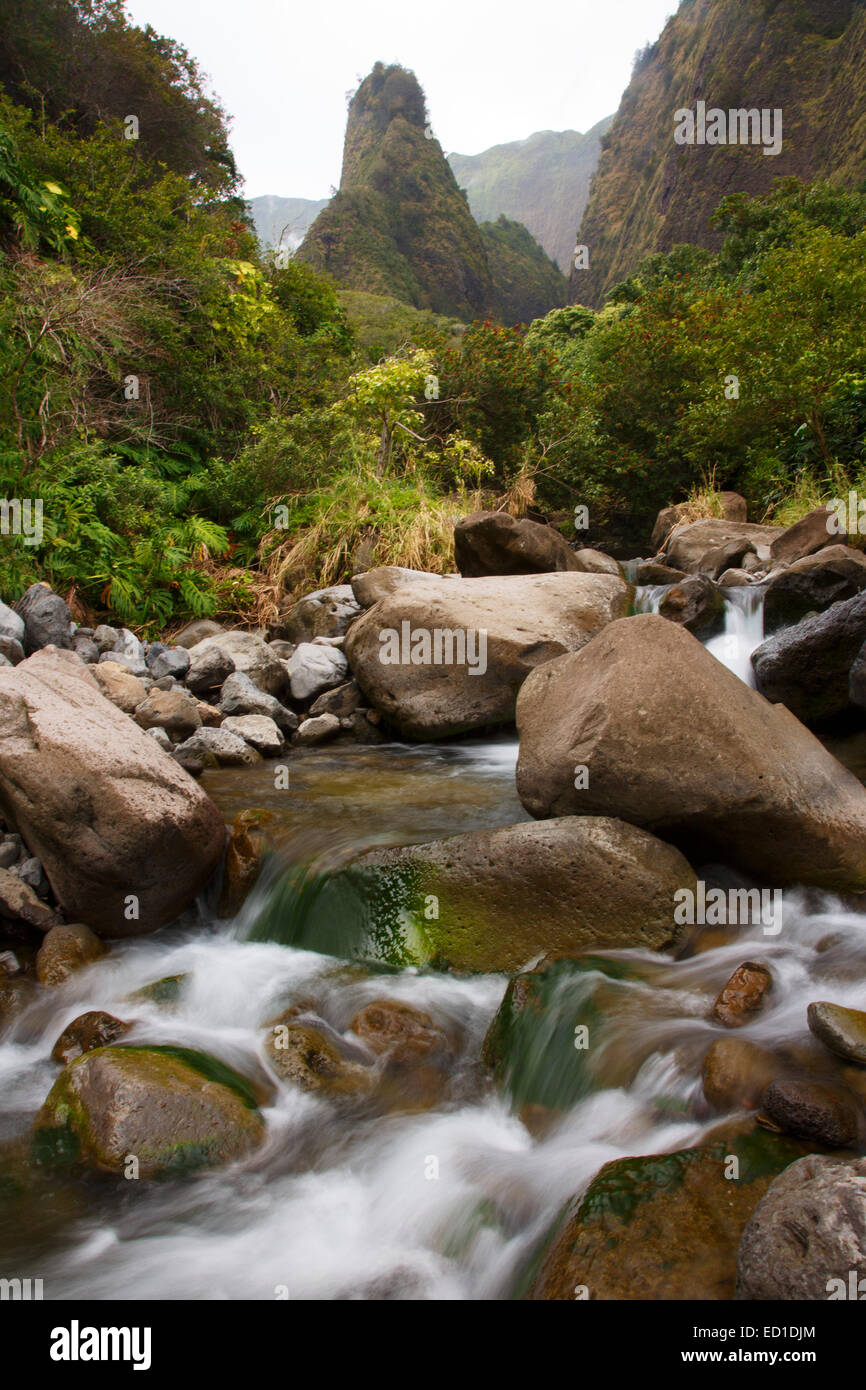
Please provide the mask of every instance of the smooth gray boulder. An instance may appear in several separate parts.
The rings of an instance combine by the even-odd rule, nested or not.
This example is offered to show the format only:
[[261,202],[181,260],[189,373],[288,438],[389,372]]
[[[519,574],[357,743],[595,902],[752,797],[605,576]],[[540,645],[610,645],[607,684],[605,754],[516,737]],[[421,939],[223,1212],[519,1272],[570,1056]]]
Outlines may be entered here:
[[300,703],[314,699],[323,692],[345,683],[349,676],[349,667],[346,657],[340,649],[327,645],[306,642],[299,644],[289,661],[291,696]]
[[46,585],[39,583],[31,585],[13,609],[23,621],[25,629],[23,644],[25,652],[29,655],[49,645],[64,649],[72,649],[71,616],[66,602]]

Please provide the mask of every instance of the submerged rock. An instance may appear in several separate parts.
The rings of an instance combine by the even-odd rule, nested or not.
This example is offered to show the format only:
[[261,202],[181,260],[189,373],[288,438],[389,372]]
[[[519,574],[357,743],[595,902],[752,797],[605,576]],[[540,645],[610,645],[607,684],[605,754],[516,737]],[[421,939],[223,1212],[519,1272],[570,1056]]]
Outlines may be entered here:
[[224,873],[218,911],[220,917],[232,918],[239,912],[255,883],[261,870],[265,849],[265,840],[261,826],[272,818],[270,812],[251,809],[238,814],[233,823],[225,858]]
[[143,1178],[179,1174],[193,1169],[226,1163],[246,1155],[264,1138],[264,1124],[258,1110],[255,1089],[244,1077],[208,1054],[184,1048],[149,1046],[112,1046],[87,1052],[72,1062],[57,1079],[34,1123],[33,1152],[36,1163],[51,1165],[76,1164],[121,1177],[128,1170],[129,1160],[136,1159],[138,1175]]
[[119,1019],[104,1011],[90,1011],[76,1017],[62,1032],[53,1046],[52,1059],[66,1066],[81,1054],[112,1044],[131,1030],[132,1024]]
[[[712,1143],[673,1153],[620,1159],[605,1165],[582,1196],[575,1198],[547,1252],[529,1295],[532,1300],[574,1300],[576,1288],[584,1288],[589,1300],[731,1300],[736,1285],[737,1253],[743,1230],[774,1176],[802,1155],[802,1146],[782,1137],[763,1133],[750,1125],[728,1130]],[[732,1177],[731,1157],[738,1161],[738,1176]]]
[[373,1053],[386,1057],[391,1065],[409,1064],[449,1051],[447,1035],[433,1021],[427,1013],[395,1000],[376,1000],[364,1006],[351,1022],[351,1029]]
[[578,955],[554,954],[513,976],[484,1040],[481,1058],[498,1088],[507,1094],[514,1108],[523,1113],[543,1112],[546,1124],[602,1085],[629,1084],[645,1058],[640,1048],[632,1048],[626,1069],[611,1077],[603,1048],[597,1047],[598,1035],[628,998],[641,977],[637,964],[614,957],[590,954]]
[[771,705],[713,658],[689,633],[655,615],[643,615],[612,624],[583,651],[553,660],[531,675],[521,691],[517,711],[520,745],[516,784],[524,806],[533,816],[611,815],[641,826],[678,844],[690,858],[730,863],[767,884],[806,883],[836,890],[866,890],[866,791],[783,706]]
[[771,1050],[741,1038],[719,1038],[710,1046],[702,1066],[702,1080],[704,1096],[713,1108],[720,1111],[743,1109],[757,1110],[767,1087],[780,1075],[781,1063]]
[[325,1094],[333,1098],[351,1098],[368,1096],[376,1085],[377,1075],[367,1056],[349,1043],[318,1017],[303,1015],[297,1016],[290,1012],[289,1017],[272,1025],[266,1036],[266,1050],[270,1063],[279,1076],[306,1091]]

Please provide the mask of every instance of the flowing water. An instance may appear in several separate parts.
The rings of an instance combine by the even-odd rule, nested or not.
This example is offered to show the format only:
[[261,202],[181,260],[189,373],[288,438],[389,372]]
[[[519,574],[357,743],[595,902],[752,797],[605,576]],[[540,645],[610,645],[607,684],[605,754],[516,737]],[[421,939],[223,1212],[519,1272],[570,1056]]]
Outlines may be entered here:
[[[831,899],[786,894],[784,930],[767,937],[759,926],[719,934],[681,962],[641,952],[600,953],[630,968],[613,986],[602,968],[563,983],[556,1007],[577,1023],[595,987],[608,989],[589,1085],[561,1087],[566,1100],[539,1138],[492,1088],[479,1062],[480,1046],[508,983],[504,975],[463,978],[417,970],[389,971],[248,937],[268,891],[265,884],[231,925],[203,919],[149,938],[124,943],[22,1015],[0,1045],[1,1141],[23,1137],[58,1072],[49,1052],[62,1028],[84,1010],[100,1009],[135,1021],[127,1040],[199,1046],[253,1077],[265,1072],[264,1033],[266,1022],[297,1001],[343,1032],[364,1003],[388,997],[424,1009],[458,1042],[446,1096],[434,1109],[418,1113],[365,1114],[278,1084],[266,1113],[267,1144],[245,1162],[180,1182],[144,1183],[34,1175],[10,1197],[0,1162],[0,1274],[43,1278],[46,1298],[485,1299],[517,1294],[534,1250],[565,1204],[610,1158],[687,1147],[718,1123],[701,1100],[700,1065],[710,1041],[726,1032],[706,1018],[714,998],[736,965],[755,956],[769,963],[775,980],[769,1005],[738,1036],[798,1049],[806,1065],[820,1072],[820,1051],[806,1028],[806,1005],[816,997],[862,1007],[861,979],[866,958],[866,919]],[[283,858],[324,863],[375,845],[406,843],[526,819],[513,790],[517,742],[506,738],[444,747],[341,746],[292,754],[290,791],[276,792],[271,765],[206,774],[206,785],[228,818],[251,805],[273,811],[273,835]],[[731,601],[727,631],[710,649],[742,676],[760,618],[738,595]],[[128,999],[133,991],[165,976],[185,977],[173,1006]]]

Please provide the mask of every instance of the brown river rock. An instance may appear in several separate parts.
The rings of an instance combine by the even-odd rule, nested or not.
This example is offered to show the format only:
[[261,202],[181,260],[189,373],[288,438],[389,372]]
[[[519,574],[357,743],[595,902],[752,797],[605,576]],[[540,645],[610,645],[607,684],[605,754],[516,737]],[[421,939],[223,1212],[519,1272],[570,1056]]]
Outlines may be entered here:
[[[367,700],[410,739],[435,739],[513,721],[518,690],[533,669],[559,655],[581,649],[610,622],[627,614],[633,590],[615,576],[565,572],[467,579],[426,579],[400,584],[371,607],[348,629],[345,650],[353,673]],[[460,633],[469,656],[449,655],[440,637],[440,655],[412,664],[410,643],[420,632],[432,643],[434,633]],[[391,632],[400,640],[399,660],[390,661],[384,637]]]
[[[217,866],[225,844],[225,828],[216,807],[181,768],[126,715],[104,696],[87,668],[72,654],[48,647],[14,668],[0,668],[0,807],[42,863],[54,893],[68,918],[83,921],[102,936],[131,936],[153,932],[189,906]],[[137,899],[137,916],[129,915],[129,895]]]
[[737,968],[721,991],[714,1004],[711,1015],[713,1020],[731,1028],[741,1027],[750,1022],[750,1016],[763,1006],[765,996],[772,988],[772,977],[766,965],[749,961]]
[[784,707],[771,705],[720,663],[688,632],[656,615],[643,615],[612,623],[585,649],[550,661],[527,678],[516,706],[520,745],[516,784],[523,804],[533,816],[614,815],[678,844],[693,862],[714,858],[752,874],[762,886],[797,883],[858,892],[866,891],[866,790]]

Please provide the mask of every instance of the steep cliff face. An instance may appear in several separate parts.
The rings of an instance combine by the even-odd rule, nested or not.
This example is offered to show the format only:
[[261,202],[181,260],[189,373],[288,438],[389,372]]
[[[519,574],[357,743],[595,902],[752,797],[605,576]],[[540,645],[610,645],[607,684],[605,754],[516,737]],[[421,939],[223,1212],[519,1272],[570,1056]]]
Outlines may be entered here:
[[451,152],[447,157],[461,187],[466,190],[473,215],[481,223],[495,220],[501,215],[524,224],[552,260],[567,274],[575,242],[575,233],[586,207],[591,179],[600,158],[602,138],[614,119],[608,116],[586,133],[542,131],[534,133],[525,140],[498,145],[473,157]]
[[[866,178],[866,7],[861,0],[685,0],[636,69],[603,148],[577,241],[588,248],[589,269],[571,269],[569,300],[598,307],[607,290],[630,274],[645,255],[686,241],[716,249],[720,238],[708,224],[721,198],[736,192],[765,194],[779,176],[794,175],[806,180],[825,178],[843,187],[858,187]],[[732,136],[730,118],[723,125],[712,120],[712,110],[768,112],[761,143],[712,143],[720,135]],[[696,114],[695,143],[676,143],[690,133],[677,112],[688,108]],[[764,153],[779,128],[774,112],[781,111],[781,148],[777,154]],[[754,140],[757,129],[750,121],[747,135]]]
[[300,258],[325,271],[346,288],[393,296],[416,307],[468,319],[495,311],[495,293],[481,235],[438,142],[430,138],[424,95],[414,75],[401,67],[378,64],[356,91],[349,108],[340,190],[314,222],[297,254]]

